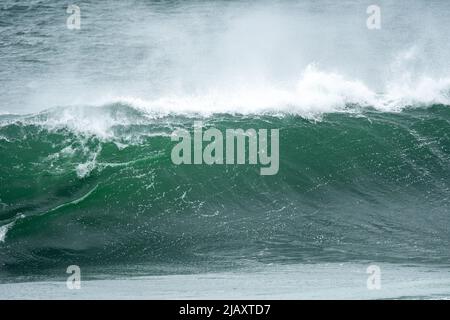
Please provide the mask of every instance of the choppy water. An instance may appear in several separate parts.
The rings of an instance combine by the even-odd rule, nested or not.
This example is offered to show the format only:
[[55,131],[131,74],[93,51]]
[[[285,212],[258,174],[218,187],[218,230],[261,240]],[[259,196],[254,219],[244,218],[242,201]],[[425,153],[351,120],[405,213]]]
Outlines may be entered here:
[[[209,271],[229,272],[249,263],[302,266],[329,263],[388,263],[391,269],[396,265],[430,266],[446,280],[450,255],[450,80],[447,33],[450,16],[450,7],[447,1],[382,1],[382,30],[371,31],[366,28],[366,5],[358,2],[313,1],[245,2],[147,2],[143,1],[90,3],[81,0],[81,30],[66,29],[66,3],[55,1],[5,1],[0,5],[0,216],[0,282],[62,278],[67,265],[78,264],[91,276],[119,275],[192,274]],[[261,176],[257,165],[177,166],[171,162],[171,133],[178,128],[192,130],[193,120],[202,120],[207,128],[280,128],[280,169],[276,176]],[[409,296],[407,286],[402,286],[397,296]],[[423,294],[433,298],[432,288]]]

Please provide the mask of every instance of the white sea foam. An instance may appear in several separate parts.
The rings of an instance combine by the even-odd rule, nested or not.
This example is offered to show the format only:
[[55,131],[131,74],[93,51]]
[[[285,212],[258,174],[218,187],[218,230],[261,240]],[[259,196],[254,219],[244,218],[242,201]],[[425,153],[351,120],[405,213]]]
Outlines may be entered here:
[[96,151],[92,152],[91,151],[90,159],[87,161],[83,163],[78,164],[75,169],[78,178],[82,179],[83,178],[88,177],[95,168],[96,168],[97,164],[97,158],[98,154],[102,151],[100,146]]
[[[145,124],[149,121],[170,115],[209,117],[215,114],[226,113],[238,115],[255,115],[268,114],[277,115],[290,114],[310,118],[318,118],[325,113],[346,112],[358,112],[368,107],[384,112],[401,112],[404,108],[424,107],[435,104],[450,105],[450,78],[433,79],[429,77],[414,77],[406,73],[395,81],[390,81],[383,93],[377,93],[361,81],[335,72],[326,72],[313,65],[309,65],[294,84],[262,82],[258,84],[238,83],[231,84],[226,87],[215,88],[187,95],[164,96],[153,99],[145,99],[133,96],[115,96],[107,95],[102,99],[98,99],[94,105],[72,106],[52,109],[39,114],[20,118],[20,122],[37,123],[51,129],[68,128],[74,132],[92,135],[106,139],[114,137],[113,127],[120,125]],[[122,105],[132,109],[113,112],[107,106]],[[91,164],[80,166],[78,172],[82,176],[90,171]],[[139,112],[139,116],[129,114],[133,109]]]
[[435,104],[450,104],[450,78],[433,79],[425,76],[413,80],[404,76],[395,81],[389,82],[384,93],[377,93],[359,80],[354,80],[337,73],[323,71],[311,64],[305,70],[295,85],[269,84],[254,86],[246,84],[212,89],[203,93],[187,95],[179,95],[149,100],[127,96],[117,96],[103,103],[123,103],[152,115],[169,115],[167,114],[209,116],[216,113],[245,114],[285,113],[308,117],[315,117],[324,113],[353,111],[352,106],[373,108],[387,112],[398,112],[407,107],[424,106]]
[[7,233],[14,224],[15,223],[14,221],[10,223],[2,226],[0,228],[0,242],[4,242],[6,237],[6,235]]
[[3,140],[7,142],[11,142],[10,141],[7,137],[0,135],[0,140]]

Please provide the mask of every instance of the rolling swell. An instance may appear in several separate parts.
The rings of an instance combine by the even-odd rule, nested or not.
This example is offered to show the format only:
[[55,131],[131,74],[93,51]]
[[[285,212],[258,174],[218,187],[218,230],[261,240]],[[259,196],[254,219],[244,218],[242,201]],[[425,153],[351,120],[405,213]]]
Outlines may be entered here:
[[[205,265],[222,268],[248,261],[284,263],[371,260],[390,262],[419,262],[447,264],[449,260],[450,180],[450,109],[442,104],[394,113],[367,109],[353,113],[331,113],[322,116],[320,120],[310,120],[292,115],[276,116],[270,115],[246,116],[218,114],[202,119],[206,125],[224,130],[228,128],[280,128],[280,170],[276,176],[259,176],[259,166],[176,166],[171,163],[170,153],[174,143],[170,141],[170,133],[179,126],[191,129],[196,116],[169,115],[155,119],[121,103],[99,108],[58,110],[59,115],[73,114],[74,110],[84,116],[55,121],[54,110],[31,116],[1,116],[0,137],[0,224],[4,234],[0,247],[0,264],[4,273],[38,273],[47,268],[64,268],[70,264],[105,266],[139,264],[149,267],[164,264],[186,268]],[[103,118],[101,125],[91,119]]]

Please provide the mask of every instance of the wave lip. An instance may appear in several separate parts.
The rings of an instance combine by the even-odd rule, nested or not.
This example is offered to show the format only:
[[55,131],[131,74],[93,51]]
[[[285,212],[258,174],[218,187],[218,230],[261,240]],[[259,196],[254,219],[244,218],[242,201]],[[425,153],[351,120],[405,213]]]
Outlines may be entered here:
[[297,82],[293,86],[289,86],[268,82],[252,85],[245,83],[214,88],[194,94],[165,96],[154,99],[145,99],[126,95],[116,96],[103,100],[103,104],[121,103],[130,106],[151,116],[184,115],[194,115],[209,116],[220,113],[247,115],[270,114],[293,114],[308,118],[316,118],[325,113],[346,112],[352,112],[358,109],[370,107],[383,112],[398,112],[408,107],[419,107],[437,104],[450,105],[450,78],[433,79],[429,77],[424,77],[413,80],[407,75],[401,77],[396,81],[391,81],[382,93],[377,93],[371,89],[360,80],[349,79],[341,74],[319,70],[316,65],[312,64],[307,67]]
[[80,132],[87,132],[105,137],[110,135],[109,128],[117,125],[138,124],[145,124],[151,119],[156,119],[168,116],[196,116],[209,117],[215,114],[250,115],[295,115],[310,119],[319,119],[323,114],[341,112],[357,112],[369,108],[384,112],[399,112],[407,108],[431,106],[437,104],[450,105],[450,78],[434,79],[426,76],[414,79],[408,74],[403,75],[396,81],[391,81],[381,93],[374,91],[361,81],[356,79],[350,79],[338,73],[321,71],[316,65],[311,64],[304,71],[296,83],[289,85],[267,81],[256,83],[235,83],[186,94],[165,95],[149,99],[141,96],[105,94],[103,98],[87,101],[83,104],[62,106],[58,108],[51,108],[40,113],[20,117],[9,114],[0,115],[0,124],[17,120],[30,123],[43,124],[47,127],[56,128],[64,126]]

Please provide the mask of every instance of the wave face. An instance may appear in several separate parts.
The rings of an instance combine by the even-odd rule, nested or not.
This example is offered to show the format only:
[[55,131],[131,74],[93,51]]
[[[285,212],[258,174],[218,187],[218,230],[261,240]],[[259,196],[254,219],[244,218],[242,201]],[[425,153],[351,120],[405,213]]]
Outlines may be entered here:
[[[273,263],[355,262],[418,263],[448,265],[450,238],[450,63],[448,33],[450,1],[379,0],[382,21],[381,30],[369,30],[366,25],[368,3],[359,1],[157,1],[116,1],[80,2],[81,30],[70,30],[66,27],[67,3],[53,0],[1,0],[0,19],[0,277],[45,274],[63,274],[68,265],[80,265],[86,273],[136,273],[185,272],[230,268],[250,262]],[[174,145],[169,135],[179,127],[191,130],[195,119],[220,129],[280,129],[280,169],[275,176],[260,176],[260,165],[174,166],[169,156]]]
[[[368,260],[409,263],[445,263],[449,261],[450,189],[450,107],[442,105],[408,109],[398,114],[365,109],[357,113],[333,113],[324,115],[320,121],[290,115],[280,116],[264,115],[242,116],[219,114],[202,119],[206,127],[213,126],[221,130],[228,128],[280,128],[280,170],[276,176],[260,176],[258,165],[173,165],[169,154],[175,143],[169,139],[175,127],[191,130],[196,117],[172,116],[154,118],[128,105],[113,104],[98,108],[53,109],[36,115],[22,116],[2,115],[0,130],[0,221],[1,225],[0,262],[4,273],[34,272],[75,263],[93,267],[136,264],[151,267],[163,265],[191,268],[195,266],[226,267],[249,260],[270,263],[361,261]],[[74,121],[57,122],[65,112],[75,116]],[[89,131],[79,129],[90,118]],[[102,119],[102,124],[93,125],[95,119]]]

